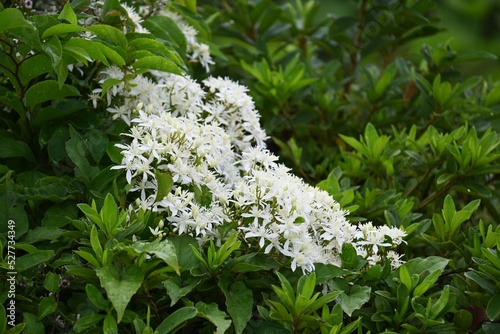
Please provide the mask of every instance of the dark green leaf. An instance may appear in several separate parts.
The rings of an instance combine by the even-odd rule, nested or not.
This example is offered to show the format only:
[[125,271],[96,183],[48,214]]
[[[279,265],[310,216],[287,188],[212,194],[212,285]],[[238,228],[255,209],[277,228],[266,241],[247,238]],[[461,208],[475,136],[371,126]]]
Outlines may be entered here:
[[9,137],[3,136],[0,140],[0,158],[21,157],[29,161],[35,161],[35,158],[29,146],[23,141],[14,139]]
[[50,292],[55,293],[59,288],[60,279],[59,275],[52,272],[48,272],[45,277],[43,285],[45,289],[49,291]]
[[40,103],[68,96],[80,96],[80,94],[76,88],[72,86],[65,84],[60,88],[57,81],[51,80],[47,80],[38,83],[32,86],[27,90],[25,95],[26,103],[27,107],[32,107]]
[[90,314],[84,316],[77,320],[75,324],[74,325],[73,330],[78,333],[79,333],[94,326],[100,322],[104,319],[105,315],[101,314]]
[[226,301],[227,311],[232,318],[235,330],[238,334],[243,332],[252,316],[253,302],[254,302],[253,297],[252,291],[242,282],[237,282],[230,286],[229,290],[226,294]]
[[197,308],[190,306],[186,306],[177,310],[168,316],[155,330],[159,333],[166,333],[164,334],[174,333],[180,328],[189,320],[195,317],[198,312]]
[[126,308],[130,300],[139,288],[141,285],[145,274],[142,268],[136,266],[131,264],[124,268],[121,272],[112,265],[108,265],[96,269],[96,273],[100,280],[101,284],[106,291],[109,299],[112,303],[116,310],[118,323],[120,323]]
[[[14,193],[4,191],[0,193],[0,221],[3,222],[0,226],[0,233],[6,234],[9,229],[9,226],[14,226],[16,240],[19,240],[27,231],[29,226],[28,219],[26,213],[24,209],[24,201],[21,201]],[[11,221],[14,223],[9,223]]]
[[226,312],[220,311],[216,303],[207,304],[201,301],[195,305],[198,312],[198,316],[204,318],[208,320],[216,326],[216,330],[215,334],[223,334],[229,328],[231,324],[230,320],[226,319]]
[[54,296],[48,296],[50,297],[43,298],[40,302],[39,307],[38,320],[42,320],[44,318],[48,315],[53,314],[57,307],[57,304]]
[[42,263],[46,263],[55,256],[54,250],[42,250],[44,251],[39,251],[32,253],[26,254],[16,259],[16,272],[20,272],[38,265]]
[[108,304],[107,302],[99,290],[95,286],[91,284],[87,284],[85,288],[86,294],[89,299],[95,306],[101,310],[108,310]]

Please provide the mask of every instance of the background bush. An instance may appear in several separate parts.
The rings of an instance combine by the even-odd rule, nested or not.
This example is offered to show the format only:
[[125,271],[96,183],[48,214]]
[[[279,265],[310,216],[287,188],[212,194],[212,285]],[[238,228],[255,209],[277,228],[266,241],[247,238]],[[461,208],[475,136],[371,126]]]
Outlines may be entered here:
[[[483,0],[473,5],[461,1],[435,4],[431,1],[260,1],[180,2],[172,7],[197,29],[199,38],[209,44],[214,61],[209,74],[229,77],[248,86],[262,117],[261,123],[271,137],[267,146],[302,179],[329,192],[350,213],[349,220],[403,228],[408,235],[399,250],[406,264],[394,271],[387,265],[368,266],[348,245],[343,249],[341,266],[317,265],[314,273],[302,276],[262,253],[247,254],[239,241],[230,239],[223,245],[198,248],[194,238],[171,236],[161,243],[148,229],[157,227],[161,218],[152,211],[128,211],[131,200],[124,174],[110,168],[122,162],[116,146],[128,124],[111,118],[106,109],[105,94],[121,83],[112,80],[99,83],[98,73],[112,65],[131,68],[130,79],[149,70],[186,73],[200,80],[209,75],[201,65],[191,63],[182,31],[171,21],[157,18],[158,3],[150,2],[142,24],[153,33],[146,37],[137,34],[131,17],[118,1],[105,1],[102,7],[83,1],[27,8],[25,2],[13,1],[0,10],[0,100],[3,105],[0,134],[0,221],[16,221],[17,327],[0,322],[11,333],[77,332],[162,333],[178,332],[279,333],[420,332],[496,333],[500,326],[499,254],[498,115],[500,104],[498,45],[492,43],[499,13],[498,5]],[[2,267],[9,272],[8,255],[9,225],[1,223]],[[93,19],[100,25],[85,27],[98,36],[90,41],[82,37],[82,20]],[[459,23],[474,27],[474,37],[464,37]],[[3,278],[1,300],[7,301],[8,282]],[[165,46],[163,52],[138,38]]]

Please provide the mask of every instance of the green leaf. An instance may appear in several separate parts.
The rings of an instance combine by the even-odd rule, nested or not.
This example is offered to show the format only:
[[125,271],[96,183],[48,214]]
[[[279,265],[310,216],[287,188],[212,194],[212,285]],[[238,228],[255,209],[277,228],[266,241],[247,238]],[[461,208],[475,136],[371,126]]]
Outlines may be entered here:
[[339,295],[339,300],[342,310],[348,314],[350,317],[354,311],[360,309],[365,303],[369,301],[370,298],[371,288],[367,286],[354,285],[350,289],[349,295],[343,292]]
[[413,294],[414,297],[418,297],[422,295],[432,287],[433,287],[435,283],[439,278],[442,272],[442,270],[438,270],[434,271],[429,275],[414,289]]
[[33,267],[38,265],[42,263],[46,263],[53,258],[55,254],[53,250],[42,250],[37,252],[26,254],[16,259],[16,271],[19,273],[25,270]]
[[178,66],[170,59],[159,56],[146,56],[148,57],[141,58],[132,64],[133,68],[142,69],[154,70],[182,75],[182,73]]
[[73,193],[77,192],[74,183],[71,182],[68,177],[64,177],[64,178],[52,176],[42,177],[43,178],[38,179],[33,187],[25,189],[24,198],[30,200],[49,200],[55,202],[60,202],[64,201],[68,199],[73,199],[74,197]]
[[171,191],[173,187],[174,183],[171,173],[167,172],[162,172],[156,169],[155,174],[155,175],[158,185],[157,189],[158,189],[156,197],[156,202],[163,200],[165,196],[167,196]]
[[316,276],[315,272],[310,273],[312,274],[301,276],[297,284],[297,295],[301,295],[307,299],[310,299],[314,291],[316,283]]
[[96,269],[96,273],[100,280],[102,286],[106,290],[108,298],[112,303],[116,310],[118,323],[120,323],[126,308],[130,300],[141,285],[145,274],[142,268],[138,267],[135,265],[129,265],[120,272],[112,265],[108,265]]
[[438,270],[442,273],[445,268],[450,260],[445,258],[434,256],[423,258],[417,258],[409,260],[405,265],[409,271],[412,276],[415,274],[422,276],[421,274],[425,272],[431,273]]
[[118,207],[112,194],[108,193],[105,198],[103,206],[101,209],[100,214],[101,219],[106,229],[106,233],[109,235],[114,235],[114,229],[118,228],[119,222],[119,214]]
[[166,289],[167,293],[171,300],[170,306],[174,306],[179,299],[185,296],[192,291],[197,286],[201,283],[202,279],[198,278],[188,279],[187,282],[183,282],[179,276],[175,276],[168,279],[163,282]]
[[26,104],[28,107],[32,107],[40,103],[69,96],[80,96],[80,94],[76,88],[70,85],[64,84],[60,88],[57,81],[53,80],[46,80],[35,84],[28,89],[25,94]]
[[[70,47],[83,49],[93,60],[97,60],[103,63],[104,65],[109,66],[105,53],[101,50],[105,47],[102,43],[82,38],[73,38],[66,42],[64,46],[65,48]],[[123,58],[115,52],[115,51],[111,50],[117,54],[117,59],[121,59],[124,64]]]
[[99,173],[99,169],[97,167],[91,166],[86,156],[88,148],[85,142],[81,136],[76,132],[71,125],[69,130],[71,139],[66,142],[66,150],[69,157],[84,177],[86,182],[90,182],[91,179]]
[[438,320],[447,312],[453,307],[456,298],[454,294],[450,294],[450,286],[446,285],[441,294],[439,299],[432,305],[430,313],[429,318],[433,320]]
[[356,258],[357,254],[356,249],[352,245],[348,243],[344,243],[342,246],[341,261],[342,259],[342,267],[347,268],[348,268],[352,267]]
[[56,274],[52,272],[48,272],[45,277],[43,287],[50,292],[55,293],[59,288],[60,279],[59,275]]
[[91,264],[91,265],[95,267],[99,267],[100,265],[100,264],[94,256],[88,252],[77,250],[79,251],[74,251],[75,253]]
[[463,310],[458,310],[454,315],[454,324],[457,328],[466,329],[470,329],[471,326],[473,322],[473,317],[471,313],[469,311],[462,309]]
[[130,50],[146,51],[144,50],[151,51],[155,55],[165,57],[173,61],[182,68],[184,66],[184,62],[177,52],[169,48],[163,43],[155,39],[149,38],[138,38],[128,42]]
[[23,141],[4,136],[0,137],[0,158],[4,158],[21,157],[29,161],[35,161],[35,158],[29,146]]
[[70,2],[69,1],[64,5],[63,9],[58,17],[59,20],[65,20],[72,24],[77,24],[77,17],[71,6]]
[[129,246],[136,251],[140,253],[145,252],[156,256],[164,261],[175,270],[176,273],[180,275],[180,269],[177,256],[176,250],[174,245],[169,239],[163,240],[156,239],[152,242],[136,242]]
[[61,229],[57,228],[43,227],[38,227],[34,229],[30,229],[23,240],[24,242],[32,244],[37,242],[49,240],[53,241],[54,240],[60,236],[65,231]]
[[101,293],[98,288],[91,284],[87,284],[85,288],[86,294],[89,299],[95,306],[101,310],[108,310],[108,304],[107,302]]
[[226,312],[220,311],[216,303],[207,304],[201,301],[195,305],[198,312],[198,316],[204,318],[208,320],[216,326],[216,334],[223,334],[229,328],[231,324],[231,320],[226,320]]
[[157,38],[174,44],[177,48],[178,53],[183,57],[185,56],[186,52],[187,43],[184,34],[173,20],[165,16],[153,16],[142,22],[142,26],[146,28]]
[[39,53],[41,54],[36,54],[31,57],[25,59],[19,66],[19,76],[23,85],[27,85],[32,79],[37,77],[52,70],[52,64],[50,59],[47,55]]
[[43,298],[40,302],[39,307],[38,320],[42,320],[44,318],[48,315],[53,314],[57,307],[57,304],[54,296],[50,296],[50,297]]
[[476,61],[481,60],[494,60],[498,59],[496,55],[488,52],[480,51],[471,51],[459,55],[454,59],[450,62],[453,64],[458,64],[464,62]]
[[194,307],[190,306],[186,306],[177,310],[171,314],[156,328],[156,332],[164,334],[175,333],[179,329],[189,320],[195,317],[198,313],[198,309]]
[[45,30],[43,34],[42,33],[42,38],[45,38],[50,37],[56,35],[61,35],[61,34],[77,32],[85,31],[88,30],[76,24],[71,24],[61,23],[63,24],[59,24],[52,26]]
[[91,246],[94,251],[97,261],[101,264],[102,264],[103,258],[103,251],[99,238],[96,226],[94,225],[93,224],[90,235],[90,240]]
[[229,291],[225,293],[226,297],[226,303],[227,311],[232,318],[235,330],[238,334],[243,332],[247,326],[248,321],[252,318],[253,301],[254,303],[252,291],[242,282],[236,282],[231,286]]
[[101,314],[90,314],[84,316],[77,320],[73,327],[73,330],[78,333],[82,332],[94,326],[100,322],[104,319],[105,315]]
[[110,333],[110,334],[114,333],[118,333],[118,328],[117,323],[115,317],[111,314],[107,314],[104,319],[103,329],[103,333]]
[[37,318],[34,314],[27,312],[23,312],[23,317],[25,325],[25,329],[24,333],[42,334],[45,333],[43,324],[37,320]]
[[500,295],[496,293],[496,295],[492,297],[488,303],[486,310],[486,313],[490,321],[496,321],[499,319],[500,315]]
[[44,52],[51,60],[53,69],[57,69],[57,67],[62,60],[63,55],[62,52],[62,46],[60,41],[56,36],[52,36],[49,40],[45,41],[42,45]]
[[[100,53],[101,53],[108,59],[113,63],[118,66],[124,66],[126,63],[123,57],[118,52],[104,44],[100,42],[96,42],[95,45]],[[108,62],[102,62],[105,64]]]
[[18,28],[22,28],[31,30],[35,30],[31,23],[24,18],[24,16],[20,10],[16,8],[8,8],[0,12],[0,32],[4,31]]
[[108,44],[117,46],[124,50],[127,49],[128,43],[126,38],[122,31],[116,28],[109,25],[101,24],[97,24],[95,25],[90,25],[87,29],[96,35],[104,39]]
[[410,274],[406,266],[405,265],[401,265],[403,266],[399,267],[399,277],[402,283],[406,286],[409,291],[412,289],[412,279]]
[[0,226],[0,233],[6,234],[9,229],[8,221],[12,221],[14,225],[16,240],[18,240],[28,231],[29,225],[28,218],[24,209],[24,202],[20,200],[17,196],[10,192],[5,192],[0,192],[0,221],[3,222]]

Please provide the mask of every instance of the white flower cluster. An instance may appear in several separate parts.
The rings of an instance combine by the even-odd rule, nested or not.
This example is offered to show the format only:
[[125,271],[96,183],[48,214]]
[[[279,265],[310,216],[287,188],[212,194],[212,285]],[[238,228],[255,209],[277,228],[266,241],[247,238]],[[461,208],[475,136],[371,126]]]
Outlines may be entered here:
[[188,56],[192,62],[198,62],[205,68],[208,73],[209,69],[209,65],[214,63],[211,57],[209,47],[208,45],[203,43],[199,43],[197,38],[198,32],[195,28],[188,23],[182,16],[175,12],[174,12],[167,8],[166,8],[160,12],[160,14],[169,18],[178,26],[185,36]]
[[[386,256],[394,267],[401,265],[400,256],[389,249],[403,242],[404,232],[395,228],[375,227],[370,224],[354,225],[346,220],[345,213],[327,192],[308,185],[292,174],[265,147],[266,136],[259,124],[259,115],[245,88],[228,79],[212,78],[203,81],[203,86],[189,78],[169,74],[158,77],[158,83],[139,75],[132,82],[117,87],[117,95],[123,96],[124,105],[107,109],[114,114],[114,118],[120,117],[132,125],[128,135],[132,141],[119,145],[124,157],[121,165],[113,168],[125,169],[127,181],[133,184],[132,190],[139,193],[137,203],[140,207],[161,213],[165,219],[152,233],[161,237],[165,235],[164,226],[175,234],[190,234],[202,242],[213,240],[220,244],[223,240],[228,227],[234,227],[251,247],[261,248],[264,252],[291,258],[291,269],[301,268],[305,273],[314,270],[314,263],[340,264],[340,252],[344,243],[351,243],[370,264],[378,263]],[[160,176],[170,178],[169,189],[158,189]],[[120,79],[121,73],[111,68],[104,75]]]

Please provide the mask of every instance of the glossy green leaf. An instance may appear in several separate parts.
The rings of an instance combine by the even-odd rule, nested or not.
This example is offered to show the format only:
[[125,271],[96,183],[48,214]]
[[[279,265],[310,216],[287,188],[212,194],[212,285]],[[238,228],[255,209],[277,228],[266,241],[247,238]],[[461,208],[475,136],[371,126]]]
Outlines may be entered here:
[[492,321],[497,321],[500,317],[500,294],[496,294],[496,295],[492,297],[489,301],[487,306],[486,311],[488,318]]
[[[109,66],[109,64],[104,52],[100,49],[106,48],[103,44],[99,42],[90,40],[83,38],[73,38],[64,44],[64,48],[76,48],[83,49],[93,60],[97,60],[103,63],[104,65]],[[122,62],[124,62],[123,58],[117,54],[117,59],[121,59]],[[115,51],[111,50],[112,51],[116,53]]]
[[116,28],[109,25],[101,24],[96,24],[88,27],[87,29],[94,34],[105,40],[105,42],[111,45],[115,45],[119,47],[124,50],[127,49],[128,43],[126,38],[122,31]]
[[0,32],[4,31],[18,28],[22,28],[30,30],[35,30],[31,23],[24,18],[24,16],[20,10],[16,8],[8,8],[0,12]]
[[62,23],[51,27],[44,31],[43,35],[42,33],[42,38],[47,38],[55,35],[59,35],[68,33],[81,32],[86,31],[86,29],[76,24],[70,24]]
[[354,311],[360,309],[370,298],[371,288],[367,286],[362,286],[356,285],[351,287],[349,293],[343,292],[339,295],[339,302],[341,306],[343,311],[350,317]]
[[154,70],[181,75],[182,73],[178,66],[170,59],[159,56],[148,56],[137,60],[137,61],[132,64],[133,68],[142,69]]
[[28,89],[25,94],[26,104],[28,107],[32,107],[40,103],[52,100],[69,96],[80,96],[80,94],[76,88],[72,86],[65,84],[60,88],[57,81],[51,80],[46,80],[35,84]]

